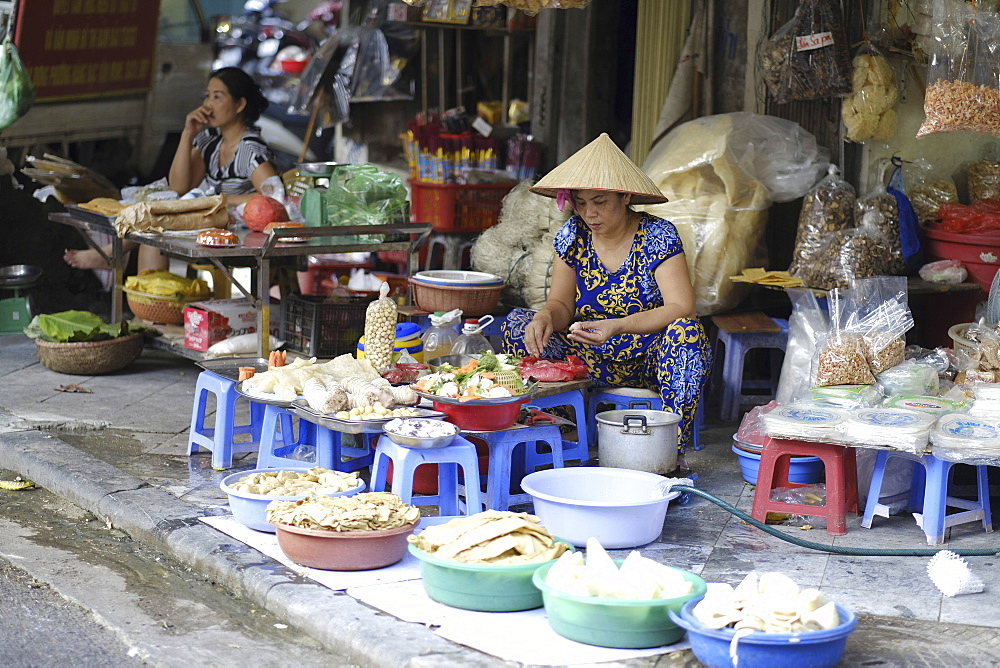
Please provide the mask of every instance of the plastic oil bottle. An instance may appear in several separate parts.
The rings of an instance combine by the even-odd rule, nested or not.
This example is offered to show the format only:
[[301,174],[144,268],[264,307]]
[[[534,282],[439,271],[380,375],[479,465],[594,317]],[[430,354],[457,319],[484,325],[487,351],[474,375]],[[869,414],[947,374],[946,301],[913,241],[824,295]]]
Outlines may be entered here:
[[461,334],[453,345],[450,353],[454,355],[460,354],[471,355],[486,351],[493,351],[493,348],[486,336],[482,334],[482,330],[492,322],[492,316],[485,316],[480,319],[470,318],[465,320]]
[[452,351],[452,346],[459,336],[457,327],[462,314],[461,310],[457,309],[447,312],[438,312],[430,315],[431,326],[421,336],[423,343],[424,360],[429,360],[439,357],[450,355]]

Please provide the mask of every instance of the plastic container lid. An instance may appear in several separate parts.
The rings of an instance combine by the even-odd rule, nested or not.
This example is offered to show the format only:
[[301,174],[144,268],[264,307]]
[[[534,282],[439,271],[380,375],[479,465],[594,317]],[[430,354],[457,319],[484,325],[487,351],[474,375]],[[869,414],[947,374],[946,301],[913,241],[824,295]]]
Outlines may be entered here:
[[419,336],[421,329],[420,324],[409,322],[403,322],[396,325],[395,337],[397,341],[402,340],[407,340]]

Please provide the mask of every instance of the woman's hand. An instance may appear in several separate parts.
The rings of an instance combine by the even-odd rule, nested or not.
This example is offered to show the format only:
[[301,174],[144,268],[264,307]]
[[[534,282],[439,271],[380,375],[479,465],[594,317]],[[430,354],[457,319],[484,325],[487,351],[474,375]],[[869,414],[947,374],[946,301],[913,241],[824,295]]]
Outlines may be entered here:
[[570,325],[568,335],[569,339],[594,346],[598,346],[603,344],[612,336],[616,334],[615,319],[603,319],[605,320],[575,322]]
[[211,116],[211,112],[204,105],[199,107],[188,113],[185,120],[184,131],[188,132],[194,136],[207,126]]
[[554,330],[551,316],[548,312],[543,310],[538,312],[525,329],[524,340],[527,351],[531,356],[540,357]]

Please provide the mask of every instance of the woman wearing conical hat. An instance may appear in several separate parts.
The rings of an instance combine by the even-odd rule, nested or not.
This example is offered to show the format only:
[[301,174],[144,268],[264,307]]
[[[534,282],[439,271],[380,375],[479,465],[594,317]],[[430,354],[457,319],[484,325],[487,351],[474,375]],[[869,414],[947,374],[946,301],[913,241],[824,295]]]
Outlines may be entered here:
[[558,200],[561,209],[568,203],[575,212],[555,236],[551,282],[546,303],[540,310],[514,309],[502,325],[506,352],[555,359],[577,354],[587,366],[594,386],[645,387],[659,392],[666,410],[682,415],[678,446],[681,456],[692,438],[696,408],[710,367],[710,348],[704,329],[696,317],[694,295],[680,238],[671,222],[632,209],[632,205],[661,203],[667,201],[658,188],[604,133],[545,176],[530,190]]

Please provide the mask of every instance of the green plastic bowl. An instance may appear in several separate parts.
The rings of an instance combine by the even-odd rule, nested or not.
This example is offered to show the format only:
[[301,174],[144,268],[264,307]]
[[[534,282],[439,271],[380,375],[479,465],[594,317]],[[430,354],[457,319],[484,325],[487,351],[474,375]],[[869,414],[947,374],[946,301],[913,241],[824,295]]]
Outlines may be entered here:
[[[431,599],[449,606],[462,609],[491,612],[511,612],[538,608],[543,606],[542,594],[531,579],[540,566],[548,566],[556,560],[534,564],[510,565],[469,564],[438,558],[410,544],[409,551],[419,560],[425,591]],[[569,545],[570,552],[575,549]]]
[[[675,568],[686,580],[694,583],[691,594],[671,599],[629,600],[580,596],[562,592],[547,585],[545,581],[553,562],[549,562],[537,569],[533,576],[534,585],[541,591],[550,626],[559,635],[584,644],[615,648],[648,648],[673,644],[682,638],[685,631],[670,619],[668,610],[679,612],[684,603],[705,593],[707,588],[704,580],[691,572]],[[620,568],[623,560],[615,559]]]

